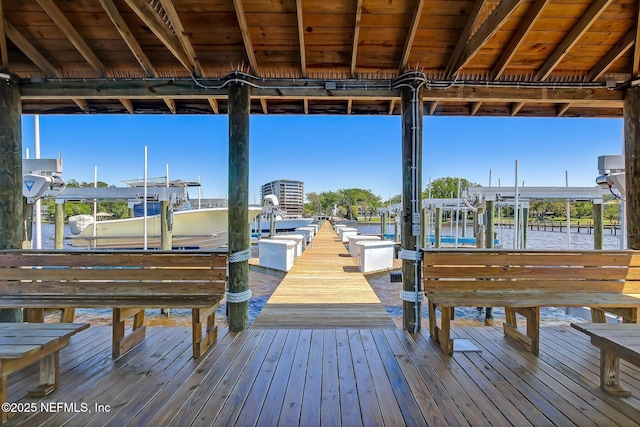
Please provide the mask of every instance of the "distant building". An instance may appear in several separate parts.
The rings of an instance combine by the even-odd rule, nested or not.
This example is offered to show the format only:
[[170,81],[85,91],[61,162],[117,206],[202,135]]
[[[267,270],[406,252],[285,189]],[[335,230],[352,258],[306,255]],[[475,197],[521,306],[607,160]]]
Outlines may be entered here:
[[263,200],[266,195],[275,195],[278,199],[280,207],[290,216],[303,216],[304,198],[304,182],[285,179],[281,179],[264,184],[261,188],[261,200]]

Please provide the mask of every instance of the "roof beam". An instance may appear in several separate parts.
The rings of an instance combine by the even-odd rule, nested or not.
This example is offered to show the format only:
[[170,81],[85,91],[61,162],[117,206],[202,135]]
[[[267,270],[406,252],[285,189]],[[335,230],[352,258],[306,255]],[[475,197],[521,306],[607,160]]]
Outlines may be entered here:
[[83,38],[71,24],[60,9],[55,4],[52,0],[37,0],[41,7],[64,34],[83,57],[91,66],[95,70],[103,76],[106,76],[106,68],[88,45]]
[[595,0],[591,6],[575,25],[563,40],[545,62],[539,71],[535,74],[535,80],[543,81],[548,78],[553,71],[573,47],[613,0]]
[[268,113],[268,106],[267,101],[265,98],[261,98],[260,101],[263,112],[263,114],[267,115]]
[[568,103],[564,104],[559,104],[557,108],[557,117],[562,117],[568,110],[572,105],[571,103]]
[[73,99],[74,103],[86,114],[90,114],[90,110],[89,105],[87,101],[83,99]]
[[298,31],[299,45],[300,57],[302,76],[305,77],[307,76],[306,63],[306,47],[304,37],[304,32],[305,30],[303,20],[302,0],[296,0],[297,27]]
[[482,102],[475,102],[471,104],[470,113],[471,116],[475,116],[479,110],[482,105]]
[[395,108],[396,99],[395,98],[391,100],[389,104],[389,115],[393,115]]
[[42,70],[47,77],[59,77],[59,74],[56,68],[41,54],[39,50],[35,47],[21,34],[5,19],[4,24],[6,35],[36,66]]
[[203,72],[195,51],[187,35],[183,25],[174,5],[172,0],[159,0],[167,14],[175,33],[185,52],[190,58],[191,63],[194,67],[195,75],[199,77],[203,77]]
[[249,62],[250,67],[255,75],[259,75],[257,62],[251,40],[248,29],[248,27],[242,3],[242,0],[233,0],[235,10],[242,36],[245,49]]
[[124,98],[120,98],[119,100],[125,108],[130,114],[134,114],[135,113],[135,109],[134,108],[133,103],[131,100]]
[[111,20],[125,42],[145,73],[150,77],[155,77],[156,73],[152,64],[135,38],[112,0],[99,0],[103,8]]
[[5,32],[4,15],[2,5],[2,0],[0,0],[0,69],[8,69],[9,67],[8,53],[8,49]]
[[524,0],[503,0],[498,5],[475,33],[464,47],[463,52],[452,67],[450,71],[453,75],[457,74],[476,54],[499,29],[515,10]]
[[172,114],[177,114],[177,110],[176,105],[174,100],[170,98],[163,98],[163,100],[166,105]]
[[406,69],[408,65],[409,56],[418,27],[424,5],[427,0],[418,0],[409,29],[403,50],[400,63],[399,69],[399,73],[402,74]]
[[309,114],[309,101],[306,97],[303,101],[304,114],[307,115]]
[[347,114],[350,115],[352,114],[353,99],[348,99],[347,104]]
[[429,110],[429,115],[433,116],[434,115],[436,110],[438,106],[438,101],[432,101]]
[[610,68],[613,63],[623,55],[634,45],[637,31],[636,28],[632,28],[625,36],[625,37],[616,44],[594,67],[586,76],[586,81],[592,81],[597,80]]
[[512,105],[511,111],[510,113],[511,117],[513,117],[517,115],[524,106],[525,104],[525,102],[517,102]]
[[448,77],[452,76],[456,65],[459,61],[464,51],[476,21],[483,7],[485,0],[477,0],[471,13],[468,18],[465,26],[458,40],[445,71],[445,75]]
[[217,100],[214,98],[209,98],[208,100],[211,107],[214,113],[215,114],[219,114],[219,106]]
[[504,50],[500,58],[494,67],[492,73],[493,79],[497,79],[502,76],[508,64],[514,56],[516,51],[522,43],[533,27],[540,16],[544,7],[550,0],[537,0],[530,8],[524,20],[520,25],[507,46]]
[[352,50],[352,56],[351,60],[350,73],[352,77],[355,77],[358,47],[360,26],[362,11],[362,0],[358,0],[356,7],[356,12],[354,28],[354,32]]
[[156,36],[183,66],[192,74],[196,74],[196,68],[194,63],[192,62],[193,58],[189,57],[184,51],[181,42],[165,23],[145,0],[124,0],[127,4],[142,21]]
[[632,71],[632,77],[637,77],[640,73],[640,4],[636,7],[638,7],[638,12],[636,15],[636,26],[635,45],[633,58]]

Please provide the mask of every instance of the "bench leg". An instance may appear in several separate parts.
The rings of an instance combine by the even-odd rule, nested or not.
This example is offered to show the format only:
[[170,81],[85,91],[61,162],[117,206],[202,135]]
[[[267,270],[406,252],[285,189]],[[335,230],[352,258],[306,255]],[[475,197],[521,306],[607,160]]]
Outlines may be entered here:
[[625,397],[630,396],[631,392],[621,387],[619,382],[620,376],[620,361],[618,357],[601,349],[600,360],[600,385],[603,390],[612,395],[620,397]]
[[[113,308],[113,331],[112,356],[116,359],[140,342],[144,340],[146,329],[144,325],[144,308]],[[131,333],[125,336],[125,320],[132,316],[134,317],[132,329]]]
[[61,309],[60,318],[60,323],[72,323],[74,322],[75,310],[74,308],[66,307],[68,308],[63,308]]
[[55,350],[55,352],[45,357],[40,360],[40,365],[39,386],[35,389],[28,392],[28,397],[43,397],[49,394],[57,388],[59,383],[59,352]]
[[[505,307],[505,321],[503,325],[503,330],[506,337],[514,340],[521,345],[528,351],[535,355],[539,355],[539,326],[540,320],[538,307],[522,308],[517,309]],[[516,313],[523,315],[526,319],[526,334],[524,334],[518,329]]]
[[428,312],[429,318],[429,324],[430,336],[432,340],[438,341],[438,331],[437,322],[436,309],[436,305],[430,301],[428,301],[429,313]]
[[23,314],[25,322],[34,323],[44,323],[45,313],[44,315],[45,309],[43,308],[26,308],[23,310]]
[[[192,309],[192,342],[193,358],[200,358],[211,346],[217,337],[217,326],[215,322],[215,312],[218,307],[217,303],[211,307],[204,309],[196,308]],[[203,331],[203,325],[204,327],[204,334]]]
[[453,354],[453,341],[450,337],[450,328],[451,324],[452,314],[455,308],[453,307],[441,307],[441,328],[438,332],[438,340],[440,344],[442,351],[448,354]]

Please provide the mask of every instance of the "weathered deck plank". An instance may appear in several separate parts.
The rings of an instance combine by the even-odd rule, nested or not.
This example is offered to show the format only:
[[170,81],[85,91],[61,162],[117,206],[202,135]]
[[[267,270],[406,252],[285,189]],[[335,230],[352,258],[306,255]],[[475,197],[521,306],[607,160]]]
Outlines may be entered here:
[[[412,335],[399,329],[298,329],[256,329],[233,334],[223,329],[211,352],[196,361],[190,357],[190,330],[186,328],[150,328],[147,340],[116,361],[110,357],[110,327],[93,327],[96,333],[75,336],[61,354],[60,389],[41,400],[10,395],[12,401],[81,403],[111,405],[110,412],[72,412],[21,414],[9,420],[6,425],[100,425],[119,426],[176,425],[185,426],[208,425],[305,426],[336,425],[553,425],[568,426],[607,425],[637,425],[640,414],[637,404],[640,391],[635,367],[622,364],[622,383],[633,392],[631,398],[614,398],[600,390],[597,366],[599,354],[586,337],[568,327],[542,328],[543,339],[540,356],[536,357],[509,344],[497,327],[453,328],[454,335],[473,340],[482,351],[447,355],[424,333]],[[9,378],[10,383],[20,384],[20,373]]]
[[313,244],[305,250],[271,296],[252,325],[253,328],[337,328],[395,328],[394,324],[375,293],[348,253],[344,245],[332,230],[329,223],[325,223],[313,240]]

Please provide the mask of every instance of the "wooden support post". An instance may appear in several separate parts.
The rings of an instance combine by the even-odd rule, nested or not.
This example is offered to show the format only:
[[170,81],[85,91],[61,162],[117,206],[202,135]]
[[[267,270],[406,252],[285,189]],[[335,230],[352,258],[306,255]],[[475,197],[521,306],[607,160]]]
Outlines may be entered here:
[[420,245],[423,249],[424,248],[428,246],[427,237],[427,217],[428,213],[426,208],[422,208],[420,211]]
[[64,245],[64,235],[65,213],[65,207],[64,203],[55,202],[55,224],[54,247],[56,249],[63,249]]
[[[229,255],[250,249],[250,233],[248,216],[249,188],[249,129],[250,107],[250,91],[247,85],[234,83],[229,86],[228,104],[229,126],[229,202],[228,213]],[[229,280],[228,289],[229,293],[240,293],[249,290],[249,275],[248,260],[237,262],[229,260]],[[230,331],[240,331],[248,328],[248,315],[249,301],[228,303],[229,327]]]
[[461,213],[462,217],[462,225],[461,236],[462,238],[466,238],[467,236],[467,211],[463,210]]
[[528,224],[529,208],[523,207],[522,210],[522,218],[521,216],[522,222],[522,248],[525,249],[527,248],[528,226]]
[[[420,235],[420,223],[419,216],[422,205],[422,178],[421,174],[422,156],[422,128],[423,106],[421,95],[421,87],[417,81],[413,87],[401,87],[402,140],[402,171],[403,180],[402,195],[403,202],[401,218],[401,248],[410,251],[419,251]],[[413,259],[403,259],[402,265],[403,279],[403,289],[410,292],[421,291],[421,276],[420,261]],[[410,332],[418,332],[421,327],[421,301],[403,301],[403,323],[404,329]]]
[[485,240],[486,238],[485,247],[488,248],[494,248],[495,238],[495,201],[485,201],[486,209],[486,223],[485,225],[486,233]]
[[160,211],[161,245],[162,250],[172,250],[172,221],[169,201],[162,200],[160,203]]
[[[3,70],[3,74],[10,74],[9,79],[0,77],[0,249],[21,249],[24,238],[23,220],[24,200],[22,193],[22,148],[21,117],[22,109],[18,78]],[[22,322],[22,311],[18,309],[0,309],[0,322]]]
[[594,232],[594,250],[602,250],[604,245],[604,231],[603,227],[604,223],[603,208],[603,203],[594,203],[593,206]]
[[627,237],[627,248],[635,250],[640,249],[640,132],[640,88],[636,86],[631,86],[626,90],[623,110],[624,116],[624,131],[625,165],[626,201]]
[[442,208],[438,207],[436,207],[435,212],[435,224],[434,247],[436,248],[440,248],[441,246],[442,222]]
[[33,213],[33,206],[27,202],[27,199],[23,197],[23,210],[22,225],[23,239],[21,245],[21,249],[32,249]]
[[386,233],[387,223],[387,213],[385,212],[384,211],[381,215],[381,239],[384,240],[384,234]]
[[485,227],[482,220],[484,216],[484,207],[479,207],[475,213],[474,218],[474,229],[476,240],[476,248],[484,248],[485,234]]
[[274,212],[269,213],[269,236],[270,238],[276,235],[276,223],[275,225],[276,220],[276,216]]

